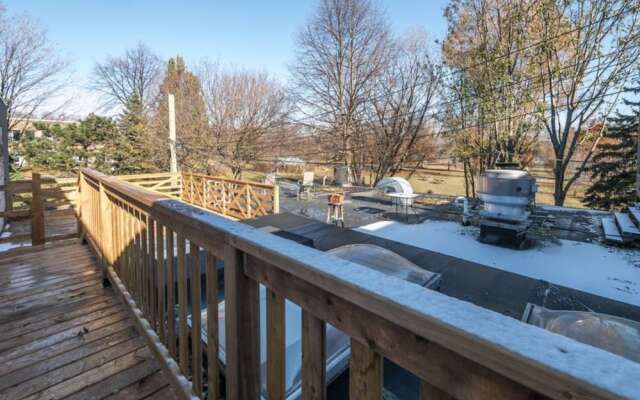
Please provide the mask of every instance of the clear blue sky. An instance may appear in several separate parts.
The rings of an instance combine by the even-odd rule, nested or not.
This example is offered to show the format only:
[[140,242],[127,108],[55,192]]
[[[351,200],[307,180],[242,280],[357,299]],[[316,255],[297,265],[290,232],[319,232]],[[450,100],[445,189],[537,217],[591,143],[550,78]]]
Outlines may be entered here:
[[[183,55],[188,63],[196,63],[205,57],[234,65],[267,70],[282,78],[286,78],[286,65],[293,58],[293,37],[316,7],[317,2],[313,0],[246,0],[242,1],[202,0],[173,1],[163,0],[3,0],[9,14],[28,13],[47,29],[51,40],[72,62],[76,85],[82,86],[95,63],[109,55],[118,55],[141,40],[164,58],[179,54]],[[446,0],[385,0],[379,2],[388,15],[395,33],[418,27],[424,28],[434,39],[443,36],[446,26],[442,15]]]

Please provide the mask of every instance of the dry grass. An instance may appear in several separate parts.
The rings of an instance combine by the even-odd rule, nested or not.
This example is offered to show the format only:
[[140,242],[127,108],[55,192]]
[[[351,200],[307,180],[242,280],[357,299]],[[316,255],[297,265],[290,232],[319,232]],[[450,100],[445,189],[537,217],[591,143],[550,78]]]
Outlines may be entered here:
[[[416,192],[425,192],[453,196],[460,196],[465,194],[464,185],[464,176],[462,170],[452,168],[448,170],[446,165],[438,165],[423,169],[415,173],[409,180]],[[536,198],[537,203],[553,205],[553,180],[551,170],[540,168],[536,168],[531,171],[536,178],[539,189]],[[565,206],[579,208],[584,207],[580,200],[583,194],[584,189],[584,185],[574,185],[573,190],[569,194],[565,202]],[[242,178],[250,181],[263,182],[265,174],[260,172],[250,171],[243,172]],[[321,180],[323,176],[333,177],[331,169],[324,167],[319,167],[314,170],[317,180]],[[301,179],[301,174],[289,173],[291,174],[278,174],[281,176],[285,176],[296,179]],[[408,173],[405,172],[398,175],[407,177]],[[369,177],[365,177],[365,182],[369,182]]]

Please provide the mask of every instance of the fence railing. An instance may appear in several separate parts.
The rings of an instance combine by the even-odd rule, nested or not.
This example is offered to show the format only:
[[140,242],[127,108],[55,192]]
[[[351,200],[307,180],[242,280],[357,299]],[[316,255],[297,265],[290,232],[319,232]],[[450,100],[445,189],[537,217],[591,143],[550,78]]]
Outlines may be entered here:
[[190,173],[182,173],[182,183],[181,200],[215,212],[224,215],[239,219],[253,218],[271,214],[279,213],[279,194],[277,185],[269,185]]
[[42,176],[38,173],[33,173],[31,179],[26,179],[10,181],[6,186],[0,188],[4,191],[6,210],[0,213],[0,218],[6,218],[8,223],[20,220],[31,219],[31,229],[29,233],[16,234],[0,238],[0,242],[16,242],[30,239],[33,245],[39,245],[51,240],[66,239],[76,234],[64,234],[45,237],[45,212],[49,218],[68,215],[72,218],[76,208],[77,178],[57,178],[46,176]]
[[[224,370],[227,399],[283,398],[285,370],[285,298],[302,308],[302,399],[325,399],[325,327],[328,322],[351,338],[349,377],[350,399],[382,399],[384,357],[420,378],[421,399],[603,399],[640,398],[640,365],[617,356],[496,313],[334,257],[324,253],[110,177],[85,169],[80,174],[81,221],[87,240],[103,262],[108,277],[127,302],[138,325],[181,398],[219,398],[218,274],[217,261],[221,259],[224,271]],[[266,385],[261,392],[260,339],[266,335]],[[260,325],[259,285],[266,286],[266,331]],[[201,311],[206,308],[206,325],[202,326]]]
[[119,179],[132,183],[150,190],[162,193],[174,197],[180,197],[181,185],[181,175],[176,173],[172,173],[151,173],[127,175],[118,175]]

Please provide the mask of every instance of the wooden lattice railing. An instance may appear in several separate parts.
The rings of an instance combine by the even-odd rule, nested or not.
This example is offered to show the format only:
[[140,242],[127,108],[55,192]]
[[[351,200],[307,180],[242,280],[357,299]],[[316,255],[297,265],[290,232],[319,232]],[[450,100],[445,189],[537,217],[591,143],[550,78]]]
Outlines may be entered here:
[[[302,399],[325,399],[325,327],[328,322],[352,338],[349,372],[350,399],[381,399],[383,358],[387,358],[421,379],[421,399],[640,399],[640,365],[614,355],[496,313],[334,257],[302,245],[213,214],[158,193],[86,169],[80,174],[81,224],[86,239],[102,261],[106,275],[127,302],[138,325],[180,397],[219,399],[217,259],[224,263],[225,365],[226,399],[283,399],[285,370],[285,298],[302,308]],[[267,335],[266,388],[261,392],[260,337]],[[260,328],[259,285],[266,286],[266,331]],[[207,327],[201,327],[200,311],[206,307]],[[204,289],[207,297],[203,304],[200,294]],[[200,279],[188,278],[205,276],[203,289]],[[203,331],[207,345],[200,340]]]
[[174,197],[180,197],[181,185],[181,175],[177,173],[172,173],[169,172],[165,173],[150,173],[127,175],[118,175],[117,177],[122,180],[129,182],[142,187],[146,189],[162,193]]
[[190,173],[182,173],[182,181],[181,200],[217,213],[239,219],[255,218],[269,214],[279,213],[279,201],[278,186],[223,178]]

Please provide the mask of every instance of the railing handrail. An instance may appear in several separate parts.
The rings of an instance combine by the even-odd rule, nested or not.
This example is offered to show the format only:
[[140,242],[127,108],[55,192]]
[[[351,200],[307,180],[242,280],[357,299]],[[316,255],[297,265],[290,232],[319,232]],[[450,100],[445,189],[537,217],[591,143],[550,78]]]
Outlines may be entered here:
[[217,176],[211,176],[203,174],[197,173],[186,172],[182,172],[182,175],[186,175],[198,177],[214,181],[218,181],[237,184],[244,185],[248,185],[260,188],[269,189],[274,189],[276,185],[247,181],[234,179]]
[[[423,380],[432,379],[434,372],[420,366],[429,363],[458,365],[461,374],[478,374],[492,379],[501,378],[500,385],[524,386],[545,396],[558,399],[640,398],[640,365],[626,359],[460,300],[397,279],[251,227],[222,218],[161,194],[149,192],[132,184],[85,169],[82,173],[119,197],[144,210],[177,233],[219,257],[224,257],[225,245],[246,253],[248,257],[243,273],[268,286],[289,288],[287,294],[295,295],[295,284],[316,289],[330,297],[319,299],[293,298],[324,313],[319,317],[335,325],[357,341],[406,368]],[[348,319],[369,317],[378,324],[368,327]],[[348,306],[365,313],[335,314],[339,306]],[[412,347],[426,350],[424,354],[406,353]],[[276,276],[293,278],[284,283]],[[377,331],[384,331],[391,336],[378,335]],[[445,386],[457,382],[436,382]],[[330,304],[320,303],[328,298]],[[407,359],[398,359],[398,353]]]

